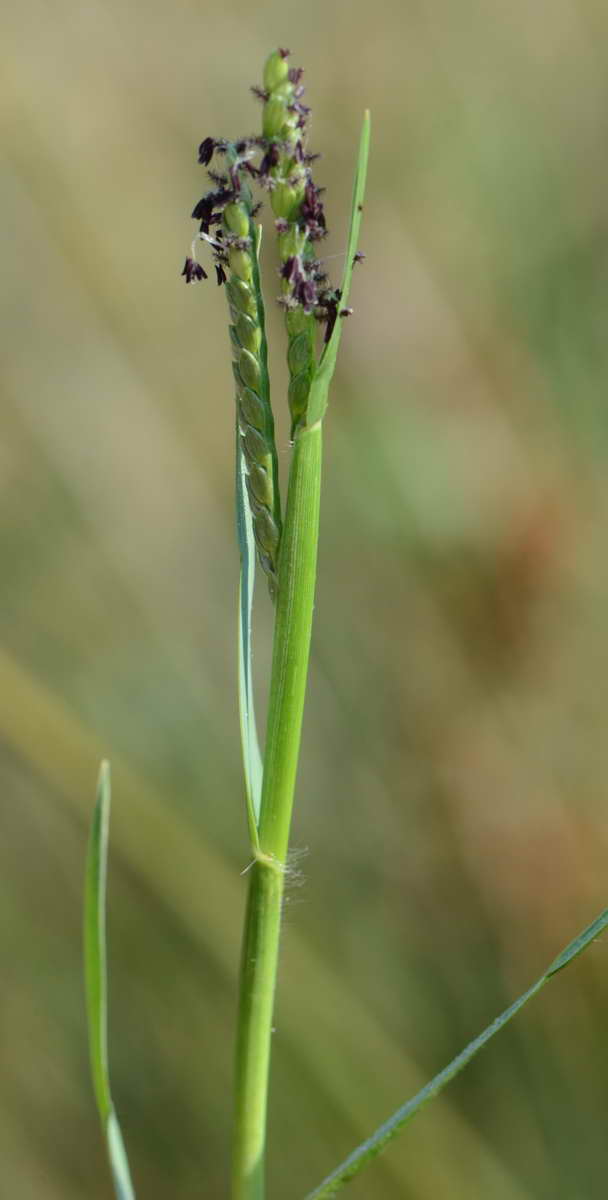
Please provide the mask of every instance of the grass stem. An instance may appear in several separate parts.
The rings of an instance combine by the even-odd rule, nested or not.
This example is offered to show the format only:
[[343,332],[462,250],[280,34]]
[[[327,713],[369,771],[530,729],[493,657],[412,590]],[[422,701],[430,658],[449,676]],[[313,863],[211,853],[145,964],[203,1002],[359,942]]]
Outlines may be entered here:
[[242,953],[237,1038],[236,1100],[232,1171],[232,1200],[264,1200],[266,1119],[273,1009],[277,972],[282,899],[301,732],[311,636],[319,526],[322,444],[321,424],[300,431],[295,440],[279,565],[279,581],[259,832],[259,847],[250,874],[248,905]]

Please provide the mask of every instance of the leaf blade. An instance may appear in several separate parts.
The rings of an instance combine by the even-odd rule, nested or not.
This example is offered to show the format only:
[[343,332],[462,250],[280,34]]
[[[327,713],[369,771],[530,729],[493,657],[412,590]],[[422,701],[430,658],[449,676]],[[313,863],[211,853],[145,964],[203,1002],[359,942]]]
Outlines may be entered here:
[[256,849],[259,845],[258,832],[263,770],[255,717],[252,670],[252,615],[255,578],[256,549],[253,531],[253,525],[246,484],[246,467],[237,418],[236,439],[236,500],[237,534],[240,557],[238,656],[238,678],[240,723],[243,766],[245,781],[247,819],[252,848]]
[[305,1200],[323,1200],[334,1195],[380,1153],[384,1148],[427,1103],[442,1091],[445,1086],[457,1075],[489,1040],[504,1027],[529,1000],[538,993],[551,978],[571,962],[608,927],[608,909],[606,909],[561,952],[537,981],[515,1001],[426,1085],[418,1093],[399,1108],[367,1139],[362,1143],[312,1191],[307,1194]]
[[[361,224],[368,166],[371,124],[369,109],[364,114],[354,178],[350,223],[347,245],[346,259],[341,288],[340,306],[347,305]],[[326,409],[329,389],[335,368],[342,330],[342,321],[337,318],[330,339],[324,349],[315,372],[310,391],[308,404],[307,423],[308,428],[322,420]]]
[[[247,822],[251,846],[254,853],[259,849],[258,828],[261,804],[263,762],[259,742],[255,712],[252,661],[252,618],[257,552],[253,528],[253,517],[246,481],[247,471],[240,433],[237,411],[236,428],[236,519],[240,564],[239,597],[238,670],[239,710],[242,756],[245,785]],[[260,253],[263,227],[250,224],[255,248],[255,267],[253,283],[262,333],[260,360],[262,374],[260,396],[264,404],[270,436],[274,446],[274,436],[267,359],[264,304],[260,281]],[[273,460],[274,494],[274,516],[279,530],[281,526],[280,499],[278,485],[278,469],[275,452]]]
[[101,765],[95,806],[88,847],[85,880],[84,939],[85,981],[90,1062],[94,1089],[100,1119],[105,1137],[117,1200],[134,1200],[135,1196],[131,1181],[128,1162],[120,1129],[113,1105],[110,1086],[107,1041],[107,979],[106,912],[107,861],[111,796],[110,766],[105,760]]
[[103,1124],[107,1121],[112,1108],[109,1080],[107,1045],[107,995],[106,980],[107,974],[106,949],[105,906],[110,800],[109,765],[104,762],[101,766],[95,807],[88,848],[85,890],[85,967],[89,1044],[92,1074],[98,1110]]

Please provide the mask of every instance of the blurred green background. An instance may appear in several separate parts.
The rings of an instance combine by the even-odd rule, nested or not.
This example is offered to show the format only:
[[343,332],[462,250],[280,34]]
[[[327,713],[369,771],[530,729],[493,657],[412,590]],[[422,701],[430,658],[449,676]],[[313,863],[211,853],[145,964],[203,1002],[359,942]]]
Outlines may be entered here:
[[[205,187],[195,150],[203,136],[254,132],[260,114],[249,92],[271,47],[287,44],[305,69],[330,228],[329,255],[344,249],[353,160],[363,106],[374,116],[371,176],[353,303],[328,416],[318,596],[293,842],[299,874],[290,887],[276,1022],[271,1110],[270,1195],[295,1199],[491,1020],[607,902],[608,454],[608,10],[603,0],[389,0],[296,4],[25,0],[2,15],[3,268],[0,552],[2,556],[0,683],[2,1034],[0,1193],[24,1200],[103,1200],[111,1191],[89,1085],[81,974],[81,901],[86,837],[100,756],[113,759],[114,794],[109,891],[112,1063],[115,1093],[139,1197],[226,1196],[236,976],[248,857],[239,755],[235,660],[237,559],[233,523],[233,406],[225,299],[212,282],[187,289],[179,274],[195,227],[188,214]],[[356,1200],[589,1200],[604,1196],[608,1163],[608,948],[604,941],[549,987],[348,1193]],[[271,315],[281,466],[289,462],[280,317]],[[270,610],[263,584],[258,591],[256,668],[262,682],[269,660]],[[267,238],[267,287],[277,286],[272,246]]]

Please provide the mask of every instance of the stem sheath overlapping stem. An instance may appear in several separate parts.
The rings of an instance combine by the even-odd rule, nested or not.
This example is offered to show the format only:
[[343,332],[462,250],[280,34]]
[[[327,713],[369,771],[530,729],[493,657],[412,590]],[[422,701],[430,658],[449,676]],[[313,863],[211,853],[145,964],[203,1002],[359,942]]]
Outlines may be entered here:
[[266,1116],[272,1018],[278,959],[281,912],[290,825],[301,732],[312,625],[318,539],[322,449],[322,432],[320,427],[302,431],[296,438],[290,475],[279,570],[279,582],[259,833],[259,848],[250,872],[249,897],[242,952],[237,1047],[235,1128],[233,1150],[232,1200],[263,1200]]

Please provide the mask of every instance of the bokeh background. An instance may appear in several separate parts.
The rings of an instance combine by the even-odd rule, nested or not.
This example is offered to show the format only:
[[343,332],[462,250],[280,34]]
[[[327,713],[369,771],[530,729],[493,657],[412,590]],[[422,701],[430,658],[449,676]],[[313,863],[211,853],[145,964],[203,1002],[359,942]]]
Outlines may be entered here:
[[[318,594],[275,1037],[270,1150],[271,1197],[296,1199],[525,988],[607,901],[608,505],[608,10],[603,0],[394,0],[251,4],[116,0],[23,0],[2,13],[2,314],[0,696],[1,1194],[25,1200],[102,1200],[112,1194],[89,1086],[81,974],[81,903],[85,845],[100,756],[112,758],[114,787],[109,897],[113,1085],[140,1197],[226,1197],[236,972],[248,863],[235,693],[237,555],[233,527],[233,404],[224,297],[212,282],[187,289],[179,274],[195,227],[188,214],[205,187],[195,150],[203,136],[253,132],[260,116],[249,90],[269,49],[286,43],[305,67],[332,235],[326,253],[344,251],[353,159],[363,106],[374,114],[371,176],[353,302],[328,416]],[[608,948],[605,940],[550,986],[350,1190],[353,1200],[590,1200],[604,1196],[608,1164]],[[289,461],[280,319],[273,313],[270,327],[282,471]],[[270,606],[262,584],[258,591],[256,640],[261,712],[270,641]],[[266,278],[272,296],[275,265],[268,236]]]

